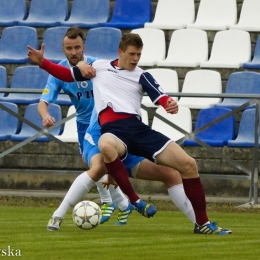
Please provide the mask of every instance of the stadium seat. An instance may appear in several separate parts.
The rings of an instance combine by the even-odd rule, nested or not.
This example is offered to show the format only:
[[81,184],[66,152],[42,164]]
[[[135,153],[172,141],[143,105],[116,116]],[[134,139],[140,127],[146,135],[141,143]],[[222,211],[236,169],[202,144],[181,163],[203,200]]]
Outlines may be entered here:
[[200,63],[200,67],[213,68],[240,68],[246,62],[250,61],[251,57],[251,44],[250,35],[248,32],[236,30],[228,30],[222,31],[217,32],[214,39],[211,53],[209,61],[204,61]]
[[[222,86],[221,75],[219,72],[211,70],[195,70],[187,72],[185,77],[183,86],[182,93],[201,93],[201,95],[206,94],[222,94]],[[178,102],[179,106],[183,106],[187,107],[191,109],[197,109],[208,108],[214,106],[214,104],[221,102],[221,98],[186,97],[180,97]]]
[[0,17],[0,26],[4,27],[17,25],[17,21],[20,20],[24,19],[26,15],[26,0],[1,0]]
[[[153,69],[149,69],[145,70],[145,72],[149,72],[156,80],[162,87],[166,93],[170,93],[179,92],[178,80],[178,76],[176,71],[171,69],[161,68],[151,68]],[[158,106],[153,104],[149,97],[150,96],[143,96],[142,103],[144,105],[147,107],[158,107]],[[172,98],[177,101],[178,99],[179,98],[173,97]]]
[[66,59],[62,49],[64,36],[69,27],[55,27],[51,28],[47,28],[45,31],[43,38],[43,42],[45,45],[44,54],[45,58],[46,58],[55,63],[58,63],[62,60]]
[[[228,147],[254,147],[255,139],[255,108],[251,108],[244,111],[241,118],[238,131],[238,134],[235,140],[229,140],[227,144]],[[260,138],[260,133],[259,136]]]
[[179,29],[186,28],[187,24],[192,23],[194,22],[195,16],[195,7],[194,0],[158,0],[158,1],[155,12],[154,20],[151,22],[146,22],[144,25],[145,28],[156,28],[166,30]]
[[111,27],[123,29],[132,29],[144,27],[144,23],[147,22],[151,22],[152,10],[151,0],[116,0],[115,3],[113,11],[111,20],[108,22],[102,23],[100,24],[104,27]]
[[236,0],[201,0],[199,4],[198,11],[195,23],[188,24],[187,27],[188,28],[217,31],[229,29],[229,26],[235,24],[237,21],[237,4]]
[[[11,83],[11,89],[38,89],[43,90],[46,84],[48,77],[49,74],[45,71],[41,69],[40,70],[38,66],[23,66],[16,68],[13,75]],[[39,101],[41,94],[25,93],[9,93],[9,95],[1,99],[7,102],[12,102],[18,104],[30,104],[34,103],[39,102]]]
[[50,27],[59,26],[59,22],[66,20],[68,15],[68,1],[66,0],[52,0],[51,2],[48,0],[31,0],[29,12],[28,16],[26,20],[20,20],[18,21],[18,25],[37,27]]
[[259,32],[260,30],[260,1],[258,0],[244,0],[242,6],[238,23],[234,25],[232,25],[228,28],[232,29],[248,31],[254,32],[253,31]]
[[[42,124],[42,119],[38,113],[37,108],[38,107],[38,103],[34,104],[31,104],[27,106],[25,111],[24,118],[28,120],[42,129],[44,128]],[[10,136],[10,140],[15,141],[24,141],[24,140],[29,138],[36,134],[37,134],[38,131],[23,122],[22,125],[20,133],[16,134]],[[56,122],[60,121],[62,119],[62,115],[60,106],[56,104],[49,104],[48,107],[49,113],[55,118]],[[50,131],[50,135],[51,134],[55,136],[60,134],[62,130],[62,126],[59,126]],[[47,137],[48,136],[43,135],[34,140],[34,141],[43,142],[47,142],[51,140]]]
[[[64,142],[78,142],[77,126],[76,117],[74,117],[68,121],[64,124],[64,130],[62,134],[60,135],[56,135],[55,137]],[[69,111],[68,109],[67,117],[75,113],[76,111],[75,107],[74,106],[70,106]]]
[[151,28],[141,28],[139,29],[135,29],[130,32],[140,35],[141,38],[143,42],[143,46],[142,53],[141,57],[138,63],[138,66],[152,66],[156,65],[158,60],[166,59],[165,58],[166,52],[166,48],[165,35],[163,30]]
[[29,62],[27,55],[27,45],[29,45],[36,49],[38,48],[38,38],[36,29],[34,28],[23,26],[14,26],[12,27],[7,27],[2,31],[2,35],[0,41],[0,64],[6,64],[10,63],[23,64]]
[[69,19],[66,21],[62,21],[60,22],[60,26],[70,26],[68,27],[75,25],[79,26],[81,28],[90,28],[99,27],[101,23],[106,22],[107,22],[110,12],[110,1],[108,0],[74,0],[72,3],[71,11]]
[[157,63],[158,66],[177,67],[196,67],[200,65],[200,62],[208,60],[208,39],[207,34],[205,31],[194,29],[181,29],[179,30],[175,30],[172,34],[170,42],[167,56],[165,60],[159,60]]
[[257,39],[256,45],[255,46],[254,53],[252,61],[244,63],[243,66],[243,68],[248,69],[260,69],[260,34]]
[[[11,134],[16,134],[18,130],[19,126],[19,120],[15,117],[10,114],[6,111],[1,108],[0,109],[0,141],[4,141],[9,139]],[[7,102],[1,102],[1,104],[13,111],[13,112],[18,113],[18,107],[16,104]]]
[[[259,95],[260,93],[260,73],[254,72],[242,71],[244,72],[237,72],[231,73],[228,79],[225,93],[230,94],[255,94]],[[222,102],[214,105],[214,107],[226,107],[232,109],[242,105],[250,100],[251,99],[233,98],[224,98]]]
[[[6,68],[2,66],[0,66],[0,89],[3,89],[1,88],[6,89],[7,87],[7,75]],[[5,95],[5,93],[1,93],[0,91],[0,101],[2,101],[2,99]]]
[[[226,146],[227,142],[235,137],[235,122],[234,115],[233,115],[213,125],[201,132],[195,135],[197,138],[211,146],[220,147]],[[200,110],[196,121],[195,130],[196,130],[211,122],[224,115],[231,111],[230,109],[226,108],[208,108]],[[191,139],[183,141],[185,146],[200,146],[197,142]]]
[[[160,107],[156,109],[156,113],[157,113],[166,119],[175,124],[184,130],[189,133],[191,133],[192,129],[192,125],[191,112],[189,108],[183,107],[179,107],[179,110],[177,114],[170,114],[166,112],[164,108]],[[173,140],[176,141],[184,137],[184,134],[180,132],[161,120],[155,115],[152,122],[152,129],[153,129],[167,136]]]
[[122,34],[120,29],[114,28],[107,28],[102,27],[98,28],[93,28],[89,30],[86,36],[85,44],[87,45],[85,54],[88,56],[105,59],[114,59],[118,58],[118,48],[119,44]]

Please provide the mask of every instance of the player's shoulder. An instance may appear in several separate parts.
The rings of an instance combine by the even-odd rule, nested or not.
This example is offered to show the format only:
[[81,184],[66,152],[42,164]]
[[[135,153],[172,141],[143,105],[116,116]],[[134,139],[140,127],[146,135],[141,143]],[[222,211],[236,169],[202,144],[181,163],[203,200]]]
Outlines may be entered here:
[[85,59],[85,61],[89,64],[91,64],[99,58],[97,58],[92,56],[88,56],[84,55]]

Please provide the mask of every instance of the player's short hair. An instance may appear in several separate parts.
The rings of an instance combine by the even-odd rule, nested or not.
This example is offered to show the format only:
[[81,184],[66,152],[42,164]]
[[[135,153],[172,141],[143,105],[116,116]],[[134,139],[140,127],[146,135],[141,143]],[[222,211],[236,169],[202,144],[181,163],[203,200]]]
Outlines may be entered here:
[[143,47],[143,43],[141,37],[137,34],[131,33],[127,33],[122,36],[122,37],[119,44],[119,49],[120,49],[125,52],[128,47],[129,46],[133,46],[139,49]]
[[69,28],[66,32],[64,36],[64,38],[67,37],[70,39],[75,39],[79,36],[83,41],[84,43],[85,39],[85,36],[83,32],[80,28],[76,26],[73,26]]

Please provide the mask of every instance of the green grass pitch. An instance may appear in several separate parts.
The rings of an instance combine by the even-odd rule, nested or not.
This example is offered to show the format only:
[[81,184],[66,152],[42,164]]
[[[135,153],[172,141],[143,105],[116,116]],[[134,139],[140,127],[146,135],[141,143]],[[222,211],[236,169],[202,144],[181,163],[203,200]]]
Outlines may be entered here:
[[228,213],[220,212],[213,207],[209,212],[210,219],[218,222],[220,226],[232,229],[233,234],[228,236],[206,235],[193,235],[193,226],[183,214],[175,210],[159,210],[153,218],[147,219],[134,211],[129,218],[127,226],[114,226],[117,212],[114,212],[109,222],[99,226],[95,229],[86,231],[76,227],[71,218],[71,211],[65,216],[60,232],[51,232],[46,230],[47,223],[54,209],[46,206],[15,206],[11,206],[2,205],[0,216],[0,260],[7,256],[8,250],[12,250],[12,254],[19,253],[21,259],[31,260],[53,260],[57,259],[79,260],[83,259],[88,260],[122,260],[169,259],[179,260],[200,259],[229,259],[256,260],[260,259],[260,230],[259,211],[252,212],[233,210],[227,209]]

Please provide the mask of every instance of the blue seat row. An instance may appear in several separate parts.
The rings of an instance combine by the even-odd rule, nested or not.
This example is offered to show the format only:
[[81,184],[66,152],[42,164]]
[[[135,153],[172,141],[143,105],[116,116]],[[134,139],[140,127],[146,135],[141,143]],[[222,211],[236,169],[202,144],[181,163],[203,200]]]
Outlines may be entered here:
[[[2,141],[6,140],[19,141],[23,141],[28,138],[36,134],[38,131],[23,122],[20,127],[19,119],[10,114],[6,111],[0,107],[0,140]],[[28,105],[25,111],[24,118],[28,120],[34,124],[42,129],[44,128],[42,125],[42,120],[37,111],[38,103]],[[49,110],[50,112],[56,120],[56,123],[62,119],[62,115],[60,106],[56,104],[49,104]],[[1,104],[14,112],[18,114],[18,107],[16,104],[8,102],[1,102]],[[58,126],[49,132],[53,135],[60,135],[62,132],[62,126]],[[47,136],[43,135],[34,140],[40,142],[47,142],[51,140]]]
[[[38,38],[36,29],[28,26],[14,26],[12,27],[8,27],[3,30],[1,39],[0,40],[0,64],[10,64],[14,63],[19,64],[24,64],[29,62],[27,55],[27,44],[38,50]],[[86,38],[86,55],[102,58],[111,59],[116,59],[118,55],[117,52],[120,39],[122,35],[121,30],[116,28],[110,28],[100,27],[90,29]],[[66,58],[65,57],[61,47],[64,35],[69,27],[55,27],[46,29],[43,39],[43,43],[45,44],[45,57],[53,62],[57,63]]]
[[31,0],[28,17],[26,17],[26,0],[1,0],[0,19],[0,26],[9,26],[16,25],[38,27],[68,26],[77,25],[83,28],[91,28],[101,26],[122,28],[122,29],[143,27],[145,22],[151,22],[152,11],[151,0],[116,0],[115,3],[112,16],[111,21],[107,22],[110,14],[110,0],[73,0],[70,15],[69,17],[68,0],[51,0],[51,4],[49,0]]
[[[36,89],[43,90],[46,84],[49,75],[46,71],[42,70],[37,66],[22,66],[15,69],[12,79],[10,89]],[[42,93],[37,94],[25,93],[0,93],[0,101],[5,102],[10,102],[18,104],[22,104],[25,105],[39,102]],[[7,75],[5,67],[0,66],[0,88],[7,88]],[[55,104],[70,106],[72,104],[70,98],[65,94],[60,94]]]

